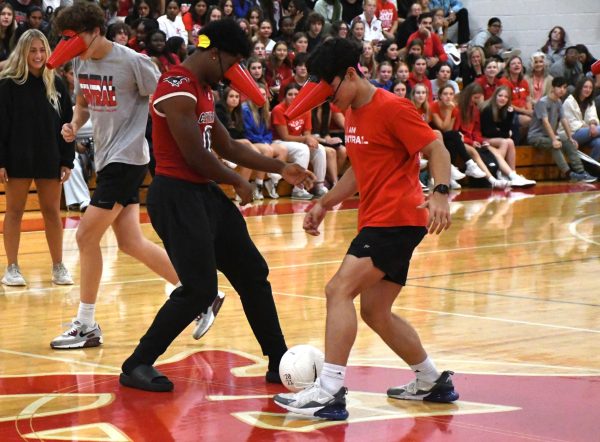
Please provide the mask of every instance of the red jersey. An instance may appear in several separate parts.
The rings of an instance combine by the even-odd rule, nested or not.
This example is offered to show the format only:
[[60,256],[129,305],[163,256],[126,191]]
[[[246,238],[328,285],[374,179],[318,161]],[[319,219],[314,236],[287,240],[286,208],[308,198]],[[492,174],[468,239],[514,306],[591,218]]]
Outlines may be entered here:
[[274,139],[280,139],[275,129],[275,126],[287,126],[288,134],[295,136],[302,136],[305,131],[312,131],[312,126],[311,115],[310,111],[299,117],[293,120],[289,120],[285,115],[285,111],[287,110],[288,106],[285,101],[275,106],[271,113],[272,124]]
[[210,150],[212,126],[215,120],[214,100],[211,88],[199,84],[194,74],[182,65],[177,65],[161,76],[154,94],[151,108],[152,124],[153,151],[156,162],[156,175],[160,175],[197,183],[204,183],[210,181],[189,166],[185,160],[178,146],[169,129],[166,117],[154,107],[162,101],[177,96],[188,97],[196,102],[196,117],[198,125],[198,129],[204,139],[204,148]]
[[[435,114],[439,116],[443,121],[443,117],[441,114],[440,103],[441,102],[437,101],[430,105],[430,113],[431,115]],[[452,130],[458,130],[460,117],[458,108],[456,105],[452,110],[451,114],[455,121]],[[433,123],[433,118],[432,121]]]
[[527,101],[530,94],[530,90],[528,82],[524,79],[515,83],[511,79],[503,78],[498,81],[499,86],[500,85],[508,86],[507,87],[512,90],[512,100],[511,102],[513,106],[521,108],[525,108],[527,105]]
[[359,230],[365,227],[425,226],[427,222],[428,210],[416,208],[425,201],[419,182],[419,151],[437,138],[432,130],[423,120],[410,101],[378,88],[369,103],[356,109],[349,108],[346,113],[345,134],[346,145],[360,194],[358,225]]
[[386,31],[390,31],[393,25],[398,19],[398,15],[397,10],[393,2],[389,2],[386,0],[377,0],[377,8],[375,14],[379,19],[382,23],[382,30]]
[[487,100],[492,96],[497,87],[498,87],[499,83],[497,79],[494,79],[494,83],[493,84],[489,84],[486,76],[483,75],[475,79],[475,82],[482,86],[484,93],[484,99]]

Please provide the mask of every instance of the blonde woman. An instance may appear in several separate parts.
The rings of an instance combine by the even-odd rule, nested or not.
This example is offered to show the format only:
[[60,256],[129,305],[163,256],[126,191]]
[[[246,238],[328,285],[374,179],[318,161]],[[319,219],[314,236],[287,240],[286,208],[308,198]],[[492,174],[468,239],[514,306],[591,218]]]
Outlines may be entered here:
[[64,141],[60,133],[62,125],[71,121],[72,111],[68,90],[59,78],[44,65],[50,54],[50,48],[46,37],[39,30],[31,29],[22,35],[0,75],[0,165],[0,182],[5,186],[7,202],[3,236],[8,265],[1,283],[10,286],[23,286],[27,284],[18,264],[18,253],[21,230],[21,222],[31,182],[35,181],[40,203],[40,208],[45,224],[45,232],[52,260],[52,281],[56,284],[69,285],[74,283],[62,262],[63,229],[60,217],[60,199],[62,183],[68,179],[73,167],[74,145]]
[[525,74],[525,78],[529,85],[531,99],[534,105],[541,98],[549,93],[552,88],[552,81],[553,77],[549,74],[549,68],[546,55],[543,52],[539,51],[532,54],[530,60],[531,66],[530,73]]

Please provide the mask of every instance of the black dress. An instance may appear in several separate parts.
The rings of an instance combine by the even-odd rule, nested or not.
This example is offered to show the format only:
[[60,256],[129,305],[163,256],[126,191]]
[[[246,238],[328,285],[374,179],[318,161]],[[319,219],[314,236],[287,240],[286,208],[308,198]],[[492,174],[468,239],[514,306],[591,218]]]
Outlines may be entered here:
[[74,143],[66,143],[60,134],[62,125],[71,121],[73,113],[69,93],[61,79],[55,77],[55,86],[59,97],[60,114],[55,110],[47,99],[45,86],[41,77],[36,77],[30,74],[24,85],[19,85],[10,79],[0,79],[0,167],[7,169],[8,178],[30,178],[59,179],[62,166],[73,168],[74,152]]

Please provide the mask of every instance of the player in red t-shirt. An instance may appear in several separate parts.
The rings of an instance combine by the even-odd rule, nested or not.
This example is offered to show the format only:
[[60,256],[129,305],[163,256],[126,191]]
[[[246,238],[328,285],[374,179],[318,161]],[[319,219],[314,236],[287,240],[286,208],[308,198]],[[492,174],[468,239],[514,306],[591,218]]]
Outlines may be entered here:
[[[297,96],[298,103],[309,103],[289,109],[290,118],[329,94],[333,104],[346,111],[345,133],[346,145],[352,165],[332,190],[314,205],[305,217],[304,228],[309,234],[316,235],[328,209],[359,192],[360,198],[358,224],[359,233],[353,241],[339,269],[326,286],[327,308],[325,347],[325,362],[320,376],[313,385],[297,393],[279,394],[274,398],[277,404],[293,412],[333,420],[342,420],[348,417],[345,398],[347,390],[343,385],[347,361],[357,332],[357,321],[353,299],[361,295],[361,317],[416,373],[417,378],[409,384],[388,389],[390,398],[450,402],[459,398],[450,379],[452,372],[439,373],[421,344],[418,334],[410,324],[393,313],[390,309],[406,281],[409,264],[413,251],[427,233],[440,233],[450,226],[448,191],[450,164],[448,152],[416,111],[411,102],[375,87],[359,73],[358,62],[362,48],[347,40],[334,38],[323,43],[309,58],[309,71],[322,79],[318,86],[304,89],[311,92]],[[437,184],[428,200],[424,199],[419,180],[419,152],[429,158],[429,168]]]
[[215,182],[232,184],[244,204],[252,202],[252,188],[249,182],[221,163],[211,150],[215,150],[221,157],[251,169],[281,174],[291,184],[305,183],[309,188],[314,175],[296,164],[288,164],[258,154],[244,144],[231,139],[228,132],[215,116],[212,88],[226,77],[245,94],[258,102],[264,99],[254,82],[238,63],[250,54],[250,46],[245,34],[233,20],[219,20],[208,24],[200,33],[198,49],[180,65],[160,77],[152,107],[154,150],[156,161],[156,174],[148,193],[148,211],[153,226],[162,240],[182,284],[173,291],[133,353],[123,364],[120,382],[125,386],[151,391],[171,391],[174,384],[153,367],[155,361],[196,316],[212,303],[217,292],[217,269],[225,275],[239,294],[247,318],[264,354],[270,358],[266,382],[281,383],[278,368],[281,357],[287,350],[267,277],[269,268],[249,236],[244,220],[239,211]]

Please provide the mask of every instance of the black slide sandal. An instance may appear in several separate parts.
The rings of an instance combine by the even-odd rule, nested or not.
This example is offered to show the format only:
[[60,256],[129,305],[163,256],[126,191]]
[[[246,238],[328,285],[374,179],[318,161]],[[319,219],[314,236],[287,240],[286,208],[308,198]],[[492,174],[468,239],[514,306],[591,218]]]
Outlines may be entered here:
[[152,366],[146,365],[139,365],[128,375],[124,373],[121,373],[119,379],[120,384],[132,388],[154,392],[169,392],[173,390],[174,386],[170,380]]

